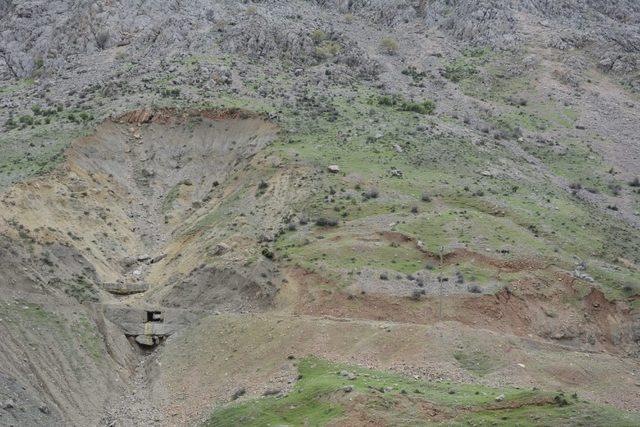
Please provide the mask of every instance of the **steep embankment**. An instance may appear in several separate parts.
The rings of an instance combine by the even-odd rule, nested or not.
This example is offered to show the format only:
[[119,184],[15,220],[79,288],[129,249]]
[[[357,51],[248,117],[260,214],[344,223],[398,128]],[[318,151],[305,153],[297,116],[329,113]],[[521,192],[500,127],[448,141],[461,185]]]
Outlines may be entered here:
[[[132,340],[151,347],[202,312],[252,310],[269,305],[275,290],[269,278],[273,274],[265,257],[252,263],[238,253],[253,250],[260,231],[272,229],[273,217],[250,218],[259,225],[240,237],[232,231],[217,233],[213,224],[228,222],[228,198],[244,201],[237,215],[246,216],[258,197],[246,191],[259,185],[258,174],[249,172],[253,156],[275,137],[278,128],[254,115],[238,111],[136,111],[100,125],[94,135],[75,142],[66,153],[67,160],[50,175],[16,185],[2,196],[2,232],[6,242],[1,255],[6,268],[2,278],[2,326],[3,387],[27,386],[25,401],[16,403],[34,419],[50,416],[57,421],[77,424],[92,423],[103,413],[106,400],[122,392],[135,366],[138,352]],[[269,206],[285,204],[285,199],[274,197]],[[283,186],[287,184],[286,176],[279,178]]]

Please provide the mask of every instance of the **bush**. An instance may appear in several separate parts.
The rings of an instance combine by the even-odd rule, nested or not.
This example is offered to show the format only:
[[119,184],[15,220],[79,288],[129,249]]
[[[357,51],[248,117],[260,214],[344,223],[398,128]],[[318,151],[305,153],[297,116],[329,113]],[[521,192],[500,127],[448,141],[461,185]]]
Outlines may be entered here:
[[479,294],[482,293],[482,289],[477,285],[472,285],[468,287],[468,291],[471,293]]
[[435,102],[431,100],[427,100],[420,102],[416,102],[404,100],[400,95],[385,95],[378,97],[378,104],[382,106],[393,106],[398,107],[398,110],[414,112],[422,114],[433,114],[435,110],[436,106]]
[[27,126],[28,125],[33,125],[34,123],[34,119],[32,116],[28,115],[24,115],[19,118],[19,122],[23,125]]
[[414,66],[409,66],[409,67],[403,70],[401,74],[409,76],[412,78],[414,84],[419,84],[426,77],[426,73],[423,71],[418,71],[416,67]]
[[382,51],[387,54],[392,55],[396,54],[398,50],[399,47],[397,42],[394,38],[386,37],[381,40],[380,45]]
[[332,41],[327,41],[318,46],[315,50],[315,54],[318,59],[326,59],[337,55],[341,51],[341,47],[339,43]]
[[575,191],[578,191],[582,189],[582,187],[581,183],[577,182],[576,182],[569,184],[569,188]]
[[269,259],[273,259],[274,258],[274,254],[273,253],[269,248],[265,247],[264,247],[261,252],[261,254],[265,257]]
[[409,101],[403,102],[400,107],[400,110],[404,111],[408,111],[415,112],[421,114],[433,114],[435,110],[436,106],[435,101],[427,100],[420,103],[413,102]]
[[110,39],[110,35],[108,31],[104,30],[98,32],[95,37],[97,47],[102,50],[106,48],[109,40]]
[[5,125],[6,129],[10,130],[16,128],[17,126],[17,125],[13,118],[11,116],[10,119],[9,117],[5,123]]
[[181,92],[179,88],[166,88],[162,90],[161,94],[165,97],[171,97],[175,98],[179,96]]
[[319,217],[315,222],[317,226],[324,227],[336,227],[339,223],[340,222],[336,219],[331,218]]
[[325,32],[320,29],[316,29],[310,33],[310,36],[314,43],[318,44],[325,40],[327,36],[326,36]]
[[417,301],[421,300],[422,296],[426,294],[426,291],[423,289],[416,289],[412,291],[411,299]]
[[385,96],[380,96],[378,99],[378,104],[382,106],[395,106],[397,103],[397,96],[383,95]]
[[477,69],[472,65],[466,63],[462,61],[456,61],[445,66],[443,76],[452,82],[457,83],[466,78],[469,78],[477,73]]

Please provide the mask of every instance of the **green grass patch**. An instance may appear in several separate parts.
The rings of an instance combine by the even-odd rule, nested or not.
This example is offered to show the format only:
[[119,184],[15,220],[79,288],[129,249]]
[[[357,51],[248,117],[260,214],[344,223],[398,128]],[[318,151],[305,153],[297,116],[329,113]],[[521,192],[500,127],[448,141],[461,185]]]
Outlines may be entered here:
[[[475,384],[454,384],[446,382],[427,382],[410,379],[390,373],[333,363],[313,357],[307,357],[299,362],[300,379],[289,392],[279,396],[254,399],[221,407],[214,411],[204,426],[265,426],[290,425],[323,426],[339,420],[348,421],[352,411],[365,411],[371,418],[388,425],[562,425],[575,420],[589,421],[588,425],[633,425],[640,419],[634,414],[628,414],[612,408],[594,405],[571,396],[555,395],[539,391],[510,388],[497,389]],[[431,419],[432,412],[420,408],[438,408],[439,420]],[[348,379],[344,371],[355,375],[355,379]],[[496,396],[501,396],[501,400],[497,403]]]

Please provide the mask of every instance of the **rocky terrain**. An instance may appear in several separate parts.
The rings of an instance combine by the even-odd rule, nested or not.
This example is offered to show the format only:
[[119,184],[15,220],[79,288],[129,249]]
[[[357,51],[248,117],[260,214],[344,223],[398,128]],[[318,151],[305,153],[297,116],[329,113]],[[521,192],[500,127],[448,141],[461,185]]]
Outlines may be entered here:
[[164,0],[38,1],[0,0],[0,426],[248,425],[639,425],[640,419],[640,6],[635,0],[253,0]]

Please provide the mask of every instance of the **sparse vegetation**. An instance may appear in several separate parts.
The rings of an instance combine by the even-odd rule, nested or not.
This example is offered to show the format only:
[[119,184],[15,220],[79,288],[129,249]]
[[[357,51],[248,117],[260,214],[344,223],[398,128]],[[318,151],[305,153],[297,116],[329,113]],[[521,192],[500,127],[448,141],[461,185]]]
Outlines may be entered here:
[[[415,402],[423,402],[428,408],[440,408],[437,412],[449,414],[445,424],[466,424],[478,422],[489,425],[506,423],[522,425],[534,418],[541,424],[555,425],[578,420],[595,425],[632,425],[636,416],[624,414],[612,408],[598,406],[559,394],[551,394],[538,391],[507,389],[493,389],[482,386],[446,383],[430,383],[408,379],[392,374],[333,364],[317,358],[306,358],[299,363],[299,379],[291,392],[281,397],[267,397],[229,405],[216,409],[204,425],[211,426],[229,426],[241,424],[247,426],[282,425],[322,425],[341,420],[348,423],[358,410],[366,410],[367,417],[385,425],[396,423],[400,418],[412,425],[431,423],[438,424],[439,420],[432,418],[432,412],[419,410],[408,412],[401,409],[407,405],[417,408],[422,407]],[[471,359],[459,352],[458,358],[470,362],[477,370],[476,355]],[[497,395],[502,397],[496,405]]]
[[381,51],[389,55],[394,55],[398,53],[399,47],[398,42],[394,39],[390,37],[385,37],[381,39],[380,44]]

